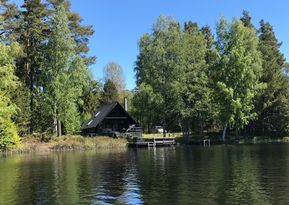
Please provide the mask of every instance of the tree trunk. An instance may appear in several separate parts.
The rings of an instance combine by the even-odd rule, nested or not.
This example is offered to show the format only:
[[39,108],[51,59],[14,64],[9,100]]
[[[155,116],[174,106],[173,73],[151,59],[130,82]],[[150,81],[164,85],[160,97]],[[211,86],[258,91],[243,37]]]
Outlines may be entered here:
[[225,141],[225,139],[227,127],[227,122],[224,127],[223,134],[222,135],[222,139],[224,143]]
[[60,120],[57,120],[57,124],[58,130],[57,128],[58,132],[57,136],[62,136],[61,122]]
[[34,103],[33,98],[34,100],[33,91],[33,83],[34,85],[33,78],[33,72],[31,69],[31,60],[29,50],[30,46],[31,48],[31,43],[29,38],[27,38],[26,43],[26,50],[27,56],[25,60],[25,65],[24,63],[25,70],[26,74],[25,72],[24,80],[27,86],[29,85],[30,95],[30,133],[32,134],[34,130],[33,128],[34,124],[34,119],[32,118],[36,117],[33,115],[34,107]]
[[[32,118],[37,117],[34,114],[34,98],[33,87],[34,89],[33,84],[34,84],[33,79],[33,71],[31,69],[31,65],[30,67],[30,116],[31,114],[30,123],[30,132],[33,133],[34,129],[34,119]],[[27,63],[27,65],[30,65],[30,63]]]
[[54,104],[54,118],[53,125],[55,129],[55,133],[53,134],[58,135],[58,131],[57,120],[58,122],[57,117],[57,113],[56,104]]

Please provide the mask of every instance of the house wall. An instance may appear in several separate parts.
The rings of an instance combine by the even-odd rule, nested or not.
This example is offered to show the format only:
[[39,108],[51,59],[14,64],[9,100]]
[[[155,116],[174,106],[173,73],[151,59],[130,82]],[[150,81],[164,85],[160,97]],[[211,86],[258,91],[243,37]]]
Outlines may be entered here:
[[[129,128],[129,126],[135,123],[135,122],[124,110],[120,105],[117,105],[104,119],[97,127],[83,130],[83,133],[86,134],[94,133],[97,134],[101,134],[106,130],[116,131],[120,132],[124,131]],[[109,118],[113,118],[114,119],[109,119]]]

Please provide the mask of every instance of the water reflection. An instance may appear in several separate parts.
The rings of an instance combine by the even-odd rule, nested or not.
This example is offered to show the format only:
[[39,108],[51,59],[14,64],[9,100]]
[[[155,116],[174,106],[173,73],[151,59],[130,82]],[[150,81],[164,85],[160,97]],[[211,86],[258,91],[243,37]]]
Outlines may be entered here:
[[277,145],[249,146],[214,146],[210,148],[196,147],[178,147],[151,149],[132,149],[115,152],[67,153],[57,153],[38,156],[31,155],[0,157],[0,204],[139,204],[289,204],[289,198],[288,194],[289,188],[289,145]]

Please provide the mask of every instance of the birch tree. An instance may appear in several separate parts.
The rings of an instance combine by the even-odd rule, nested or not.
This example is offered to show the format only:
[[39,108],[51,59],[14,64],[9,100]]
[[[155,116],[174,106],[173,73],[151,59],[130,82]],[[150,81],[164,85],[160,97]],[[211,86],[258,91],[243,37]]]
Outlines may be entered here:
[[219,107],[219,114],[221,122],[223,123],[224,129],[222,137],[225,141],[226,130],[228,126],[235,129],[237,135],[239,129],[248,124],[250,120],[254,119],[256,115],[254,108],[253,100],[257,93],[262,87],[263,84],[259,82],[262,70],[260,54],[258,50],[258,38],[253,28],[247,27],[239,20],[235,19],[229,25],[223,17],[217,25],[217,42],[216,47],[219,53],[219,56],[213,70],[213,77],[215,81],[215,98]]

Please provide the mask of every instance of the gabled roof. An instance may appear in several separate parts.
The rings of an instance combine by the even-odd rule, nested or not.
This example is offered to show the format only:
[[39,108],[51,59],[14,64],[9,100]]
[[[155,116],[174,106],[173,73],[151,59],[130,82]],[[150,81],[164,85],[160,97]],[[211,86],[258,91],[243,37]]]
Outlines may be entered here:
[[107,116],[118,104],[121,108],[128,116],[130,118],[136,123],[136,122],[122,106],[116,101],[106,105],[105,105],[99,108],[94,114],[90,120],[86,123],[85,123],[81,129],[87,129],[96,127],[99,123],[103,121],[106,116]]

